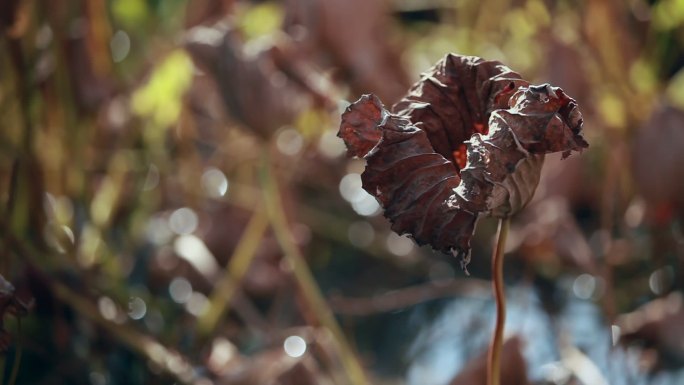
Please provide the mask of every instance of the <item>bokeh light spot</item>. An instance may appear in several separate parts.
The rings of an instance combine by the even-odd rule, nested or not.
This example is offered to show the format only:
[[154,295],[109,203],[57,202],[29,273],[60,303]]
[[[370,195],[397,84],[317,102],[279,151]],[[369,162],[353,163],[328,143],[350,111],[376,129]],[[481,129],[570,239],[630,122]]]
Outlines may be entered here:
[[147,311],[147,306],[144,300],[139,297],[131,297],[128,304],[129,309],[128,314],[131,319],[138,320],[142,319],[146,315]]
[[283,346],[285,351],[287,355],[294,358],[301,357],[305,353],[307,348],[307,343],[302,337],[294,335],[296,336],[290,336],[285,339]]
[[215,198],[219,198],[224,196],[228,190],[229,186],[229,182],[224,173],[220,170],[212,167],[205,170],[201,178],[201,182],[204,192],[210,197]]
[[611,327],[611,331],[612,345],[615,346],[616,346],[619,341],[621,334],[621,329],[620,327],[616,325],[612,325]]
[[182,277],[178,277],[173,279],[169,285],[169,293],[173,301],[177,303],[183,303],[187,302],[192,294],[192,287],[189,281]]
[[185,304],[186,310],[191,314],[195,316],[200,316],[204,314],[208,310],[209,304],[208,298],[204,294],[200,292],[194,291],[190,296],[188,300]]
[[222,337],[219,337],[214,340],[212,344],[212,348],[209,357],[208,361],[208,365],[212,370],[218,371],[224,367],[235,357],[237,353],[237,349],[234,344],[227,339]]
[[124,60],[128,55],[130,51],[131,45],[131,41],[129,36],[126,32],[122,30],[118,30],[112,37],[110,41],[110,47],[112,59],[116,64]]
[[667,266],[656,270],[650,274],[649,279],[649,288],[654,294],[659,295],[666,293],[670,289],[674,277],[674,273],[671,267]]
[[300,152],[304,145],[304,141],[300,133],[296,129],[292,128],[284,128],[277,134],[276,141],[276,145],[279,151],[283,154],[293,156]]
[[108,297],[104,296],[98,299],[98,308],[102,316],[106,319],[111,321],[117,318],[117,313],[118,313],[116,305],[112,299]]
[[386,240],[386,245],[388,250],[393,254],[401,257],[409,255],[413,251],[414,247],[414,243],[411,239],[397,234],[392,231],[388,236]]
[[318,149],[321,154],[326,157],[330,159],[334,159],[339,157],[345,153],[346,149],[342,140],[336,136],[336,133],[332,131],[326,131],[320,136],[318,144]]
[[587,274],[582,274],[576,278],[573,284],[572,289],[575,296],[581,299],[589,299],[593,296],[597,286],[596,278],[594,276]]
[[176,210],[172,213],[169,219],[169,227],[174,233],[183,235],[191,233],[195,231],[198,225],[198,219],[197,215],[193,210],[186,207],[184,207]]

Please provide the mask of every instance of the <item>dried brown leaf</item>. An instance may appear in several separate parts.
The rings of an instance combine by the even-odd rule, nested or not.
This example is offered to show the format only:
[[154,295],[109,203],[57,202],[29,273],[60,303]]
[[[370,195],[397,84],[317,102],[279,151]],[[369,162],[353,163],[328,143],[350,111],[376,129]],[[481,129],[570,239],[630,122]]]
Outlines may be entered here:
[[343,115],[339,133],[352,155],[365,158],[368,163],[362,177],[364,189],[377,198],[392,223],[392,229],[400,234],[409,234],[420,244],[431,244],[435,249],[460,255],[464,266],[469,260],[470,241],[478,217],[482,215],[505,217],[512,215],[528,203],[537,187],[544,154],[563,151],[563,156],[588,146],[580,134],[583,120],[575,102],[560,89],[549,85],[531,86],[517,74],[499,62],[449,54],[428,71],[390,113],[374,95],[366,95],[350,106]]

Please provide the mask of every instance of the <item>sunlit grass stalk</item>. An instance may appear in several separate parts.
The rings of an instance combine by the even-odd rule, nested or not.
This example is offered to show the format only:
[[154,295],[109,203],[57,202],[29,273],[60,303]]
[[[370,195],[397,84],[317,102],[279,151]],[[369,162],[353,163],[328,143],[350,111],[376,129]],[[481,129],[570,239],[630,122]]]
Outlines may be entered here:
[[198,319],[198,330],[201,335],[206,335],[214,329],[221,318],[228,310],[232,300],[239,287],[240,283],[247,272],[251,264],[265,232],[268,226],[268,218],[266,214],[263,210],[257,209],[254,213],[234,251],[226,268],[225,272],[216,285],[211,296],[209,310]]
[[500,385],[500,378],[501,356],[506,314],[506,306],[503,276],[504,254],[505,245],[510,225],[510,218],[502,218],[499,222],[497,237],[497,243],[492,255],[492,286],[496,303],[496,319],[495,326],[488,354],[487,363],[487,385]]
[[322,326],[330,332],[338,348],[342,365],[352,384],[357,385],[369,385],[366,375],[356,355],[353,351],[321,292],[299,248],[295,243],[288,225],[282,203],[276,180],[271,170],[271,166],[268,157],[263,158],[260,176],[263,187],[265,206],[276,238],[285,255],[287,261],[292,269],[295,278],[301,289],[301,293]]

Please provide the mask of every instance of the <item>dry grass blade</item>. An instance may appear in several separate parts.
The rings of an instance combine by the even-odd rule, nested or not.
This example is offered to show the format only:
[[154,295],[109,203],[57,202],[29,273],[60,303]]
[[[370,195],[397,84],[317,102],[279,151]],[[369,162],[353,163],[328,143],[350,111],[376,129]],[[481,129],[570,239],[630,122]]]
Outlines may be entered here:
[[324,298],[299,248],[295,243],[287,223],[276,181],[271,169],[269,159],[265,156],[260,174],[264,195],[265,207],[276,237],[292,270],[297,283],[301,289],[301,294],[323,327],[330,331],[337,345],[344,369],[349,377],[350,383],[357,385],[368,385],[369,383],[363,368],[346,339],[330,308]]
[[65,285],[57,281],[51,281],[50,284],[55,296],[75,310],[81,315],[92,321],[113,335],[117,340],[139,354],[145,357],[152,363],[171,376],[182,384],[191,384],[200,379],[200,375],[196,372],[191,363],[179,353],[165,347],[154,339],[129,327],[117,324],[102,317],[96,306]]
[[222,316],[226,313],[235,294],[239,287],[240,283],[247,272],[258,248],[259,244],[268,225],[267,216],[263,210],[257,210],[253,215],[244,232],[232,256],[223,276],[219,280],[216,285],[210,298],[210,303],[208,311],[201,316],[198,321],[198,329],[201,335],[206,335],[213,331]]

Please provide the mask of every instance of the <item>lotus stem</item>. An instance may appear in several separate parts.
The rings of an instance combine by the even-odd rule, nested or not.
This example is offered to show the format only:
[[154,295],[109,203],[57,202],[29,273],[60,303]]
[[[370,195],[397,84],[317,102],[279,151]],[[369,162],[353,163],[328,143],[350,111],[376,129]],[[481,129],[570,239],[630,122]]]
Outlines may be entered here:
[[497,243],[492,256],[492,285],[496,306],[496,321],[487,359],[487,385],[500,385],[500,365],[506,314],[506,308],[503,275],[504,255],[505,242],[509,231],[510,223],[510,219],[506,217],[500,219],[497,234]]

